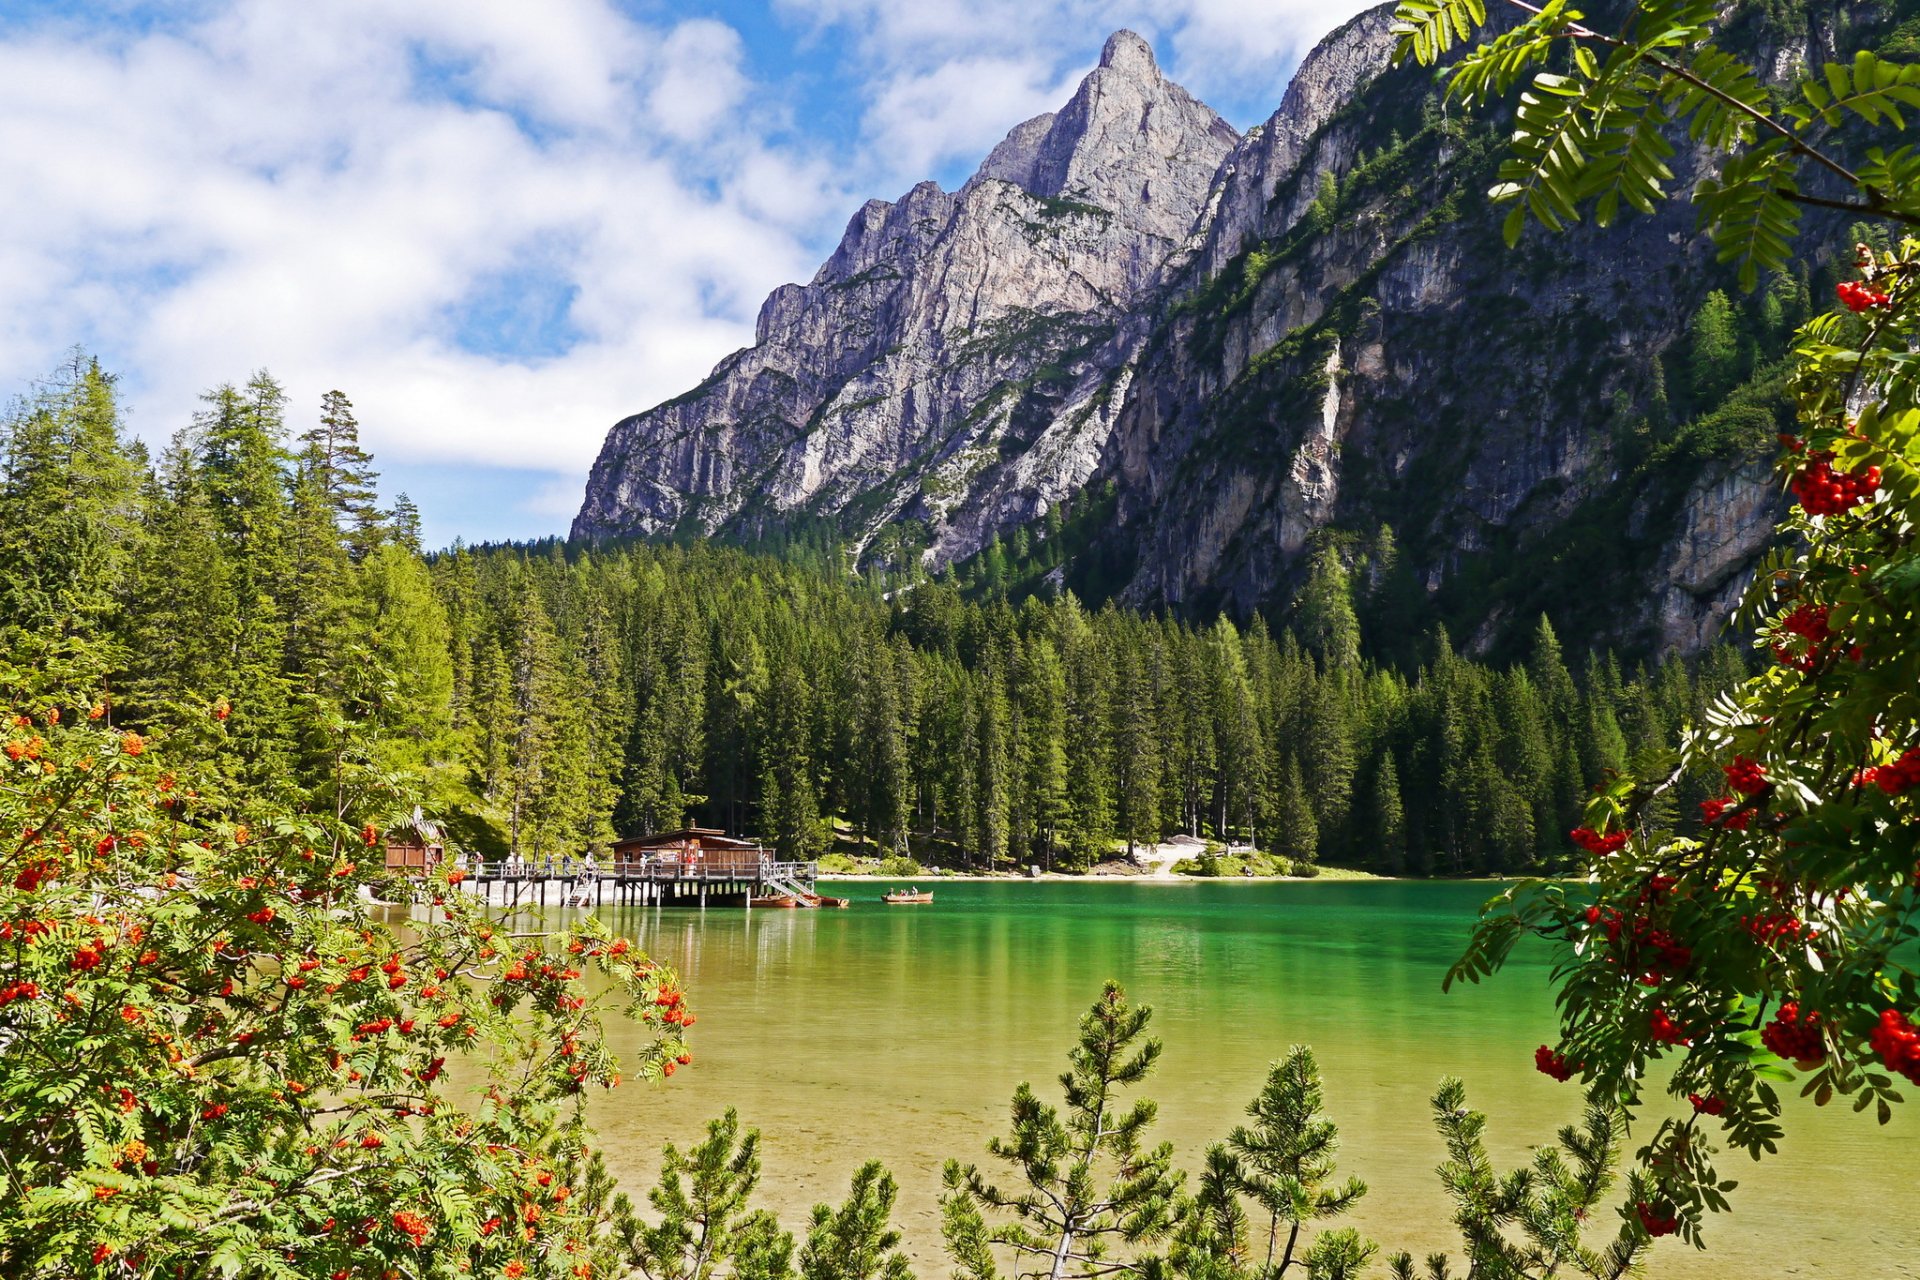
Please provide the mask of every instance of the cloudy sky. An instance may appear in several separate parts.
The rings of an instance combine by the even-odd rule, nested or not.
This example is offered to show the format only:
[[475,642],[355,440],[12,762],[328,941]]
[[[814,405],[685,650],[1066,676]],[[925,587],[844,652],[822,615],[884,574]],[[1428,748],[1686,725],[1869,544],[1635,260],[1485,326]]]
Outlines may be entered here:
[[1296,61],[1318,38],[1362,6],[1354,0],[576,0],[0,0],[0,393],[19,393],[78,343],[119,373],[135,431],[158,442],[191,417],[201,390],[267,368],[287,386],[300,430],[330,387],[351,396],[389,489],[413,494],[434,544],[563,533],[607,426],[695,384],[722,355],[750,341],[757,303],[777,283],[808,278],[862,199],[894,196],[928,175],[954,186],[1012,124],[1064,102],[1112,29],[1130,26],[1151,40],[1169,73],[1243,129],[1270,114]]

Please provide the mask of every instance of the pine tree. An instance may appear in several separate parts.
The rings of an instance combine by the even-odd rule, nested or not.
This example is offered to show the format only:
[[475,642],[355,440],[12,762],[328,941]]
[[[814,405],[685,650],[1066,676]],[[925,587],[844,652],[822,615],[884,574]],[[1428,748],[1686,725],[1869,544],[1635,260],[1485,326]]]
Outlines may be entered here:
[[1018,830],[1024,839],[1023,853],[1038,857],[1042,866],[1051,871],[1060,828],[1067,818],[1069,771],[1066,741],[1067,683],[1052,641],[1043,633],[1031,638],[1021,650],[1021,676],[1018,682],[1019,746]]
[[[1013,1094],[1011,1136],[990,1141],[988,1150],[1018,1182],[1008,1191],[989,1181],[976,1166],[947,1161],[942,1200],[943,1232],[960,1276],[970,1280],[994,1280],[993,1248],[1009,1249],[1020,1261],[1018,1275],[1056,1279],[1118,1270],[1140,1275],[1148,1267],[1138,1254],[1169,1236],[1178,1224],[1180,1175],[1172,1169],[1172,1145],[1142,1146],[1158,1108],[1145,1098],[1124,1104],[1122,1094],[1149,1076],[1161,1053],[1160,1041],[1145,1036],[1152,1010],[1130,1005],[1118,986],[1110,983],[1081,1022],[1079,1038],[1061,1080],[1066,1114],[1042,1103],[1025,1082]],[[1123,1242],[1135,1251],[1132,1259],[1115,1258],[1110,1251]]]
[[1147,653],[1135,634],[1119,635],[1115,653],[1111,735],[1118,825],[1131,859],[1139,842],[1156,843],[1160,836],[1161,745],[1155,713],[1155,691]]
[[1311,750],[1305,753],[1306,767],[1305,779],[1320,840],[1336,848],[1347,820],[1356,765],[1356,755],[1352,737],[1354,718],[1346,701],[1344,681],[1331,671],[1314,682],[1306,707],[1306,716],[1300,741],[1311,745]]
[[1337,548],[1329,541],[1314,553],[1308,582],[1301,593],[1298,607],[1303,641],[1321,660],[1325,667],[1337,671],[1355,670],[1360,664],[1360,630],[1354,607],[1350,576]]
[[883,854],[905,854],[911,797],[906,718],[902,704],[898,655],[884,640],[872,635],[861,648],[862,677],[857,690],[860,703],[855,741],[859,781],[854,790],[862,838],[874,838]]
[[399,492],[395,496],[392,509],[387,513],[386,523],[392,540],[417,554],[421,551],[421,519],[419,509],[407,493]]
[[973,686],[975,702],[976,785],[973,793],[977,814],[970,826],[973,833],[972,850],[986,867],[996,869],[1004,865],[1008,857],[1013,776],[1009,732],[1009,708],[997,668],[988,667]]
[[683,1153],[673,1144],[666,1145],[659,1181],[647,1196],[658,1223],[646,1226],[627,1214],[623,1225],[629,1263],[649,1280],[713,1280],[725,1272],[738,1280],[777,1280],[790,1274],[793,1242],[768,1211],[747,1208],[761,1175],[758,1131],[741,1129],[737,1112],[730,1108],[722,1118],[709,1122],[706,1139]]
[[901,1234],[890,1222],[898,1191],[895,1180],[878,1161],[868,1161],[855,1172],[849,1199],[837,1210],[821,1203],[814,1208],[806,1241],[799,1255],[799,1280],[913,1280],[908,1258],[900,1250]]
[[1247,644],[1225,617],[1216,620],[1208,635],[1207,664],[1212,673],[1210,719],[1214,740],[1213,751],[1218,770],[1212,803],[1215,829],[1222,840],[1232,843],[1237,832],[1250,836],[1258,797],[1264,786],[1264,757],[1260,747],[1259,711],[1246,657]]
[[1069,599],[1061,604],[1055,623],[1066,683],[1065,736],[1067,767],[1067,817],[1063,825],[1062,843],[1068,851],[1070,865],[1083,866],[1103,855],[1113,829],[1114,805],[1108,727],[1112,689],[1112,664],[1105,646],[1098,641],[1076,601]]
[[767,699],[771,720],[765,737],[766,755],[762,788],[762,822],[779,858],[790,861],[804,861],[818,857],[824,848],[812,755],[811,723],[813,694],[810,682],[797,663],[789,658],[777,664]]
[[147,522],[134,570],[134,594],[128,648],[139,659],[120,682],[123,704],[133,723],[176,730],[202,730],[207,709],[221,690],[230,690],[230,651],[223,631],[213,621],[231,611],[232,575],[208,495],[184,437],[178,437],[163,456],[158,477],[150,484],[146,502]]
[[141,540],[144,458],[123,439],[113,382],[94,361],[76,352],[53,380],[0,421],[0,645],[14,661],[29,664],[72,661],[80,650],[92,651],[91,665],[116,665],[125,659],[118,646]]
[[[1338,1145],[1338,1127],[1323,1115],[1324,1094],[1312,1049],[1294,1045],[1283,1060],[1273,1064],[1260,1094],[1246,1109],[1254,1124],[1235,1127],[1229,1140],[1233,1184],[1263,1211],[1269,1220],[1264,1261],[1259,1274],[1277,1279],[1299,1264],[1312,1276],[1324,1275],[1324,1266],[1314,1266],[1315,1247],[1299,1248],[1302,1228],[1347,1212],[1366,1195],[1367,1185],[1355,1177],[1335,1186],[1332,1182]],[[1284,1245],[1279,1244],[1282,1225],[1288,1230]]]
[[445,737],[451,730],[453,675],[448,618],[424,563],[402,549],[391,545],[375,549],[360,566],[359,582],[370,646],[378,666],[394,679],[392,692],[376,710],[376,720],[386,731],[389,740],[406,744],[402,762],[422,766],[445,758]]

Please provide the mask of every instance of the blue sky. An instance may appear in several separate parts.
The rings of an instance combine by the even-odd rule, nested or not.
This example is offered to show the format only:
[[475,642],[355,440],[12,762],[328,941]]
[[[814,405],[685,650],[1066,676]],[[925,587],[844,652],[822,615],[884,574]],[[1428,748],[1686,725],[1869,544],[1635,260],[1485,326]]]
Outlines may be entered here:
[[809,277],[862,200],[894,197],[927,176],[955,186],[1012,124],[1063,103],[1111,31],[1125,25],[1149,38],[1168,73],[1243,129],[1271,113],[1299,56],[1360,6],[1284,0],[767,0],[333,0],[317,6],[264,1],[12,0],[0,8],[0,388],[19,392],[80,343],[120,374],[134,430],[157,442],[188,420],[203,389],[268,368],[288,387],[299,430],[329,388],[351,396],[390,491],[408,490],[434,544],[563,533],[607,426],[698,382],[722,355],[750,341],[758,302],[775,284]]

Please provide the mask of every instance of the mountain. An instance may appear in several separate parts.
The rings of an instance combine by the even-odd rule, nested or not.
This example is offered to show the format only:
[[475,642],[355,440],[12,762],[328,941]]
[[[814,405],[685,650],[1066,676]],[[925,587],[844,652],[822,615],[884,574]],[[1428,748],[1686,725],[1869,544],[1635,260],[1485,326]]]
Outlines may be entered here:
[[[1507,649],[1544,611],[1585,644],[1693,651],[1713,636],[1766,544],[1783,503],[1764,463],[1776,431],[1788,429],[1778,360],[1788,334],[1842,266],[1829,247],[1751,297],[1738,294],[1680,199],[1653,216],[1504,247],[1486,192],[1504,147],[1501,121],[1445,107],[1429,70],[1392,67],[1388,6],[1352,19],[1304,58],[1273,116],[1242,136],[1161,74],[1146,43],[1120,31],[1065,109],[1016,127],[957,193],[924,183],[893,204],[868,203],[811,283],[779,288],[762,307],[754,346],[727,358],[692,392],[615,425],[592,472],[575,537],[701,535],[754,539],[825,526],[871,568],[895,572],[950,566],[1014,590],[1057,588],[1200,616],[1284,609],[1318,547],[1336,551],[1356,573],[1366,624],[1390,648],[1444,621],[1473,652]],[[1762,65],[1786,69],[1825,56],[1851,7],[1741,8],[1728,36]],[[1810,222],[1809,246],[1851,244],[1842,227]],[[1682,147],[1673,189],[1684,192],[1699,158]]]
[[893,203],[871,201],[854,216],[834,254],[808,284],[782,286],[761,307],[754,346],[728,357],[694,391],[615,425],[592,472],[574,536],[687,532],[755,535],[797,517],[828,517],[865,551],[884,536],[930,541],[934,558],[970,555],[997,528],[1037,517],[1080,490],[1096,469],[1124,392],[1124,374],[1148,333],[1151,311],[1140,304],[1155,287],[1161,265],[1192,227],[1220,162],[1240,139],[1231,126],[1162,75],[1145,40],[1124,30],[1114,35],[1066,107],[1016,126],[956,193],[924,182]]

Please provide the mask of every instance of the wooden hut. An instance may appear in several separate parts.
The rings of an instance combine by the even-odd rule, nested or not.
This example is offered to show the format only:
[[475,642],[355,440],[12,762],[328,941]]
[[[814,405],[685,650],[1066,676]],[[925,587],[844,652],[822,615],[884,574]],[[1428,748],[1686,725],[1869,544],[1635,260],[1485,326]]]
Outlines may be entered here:
[[389,829],[385,836],[385,865],[388,871],[408,875],[425,875],[440,864],[445,855],[444,832],[417,808],[410,819],[398,827]]
[[611,844],[614,874],[647,874],[654,877],[679,875],[707,878],[722,876],[755,876],[768,855],[760,844],[727,836],[722,830],[691,827],[618,840]]

